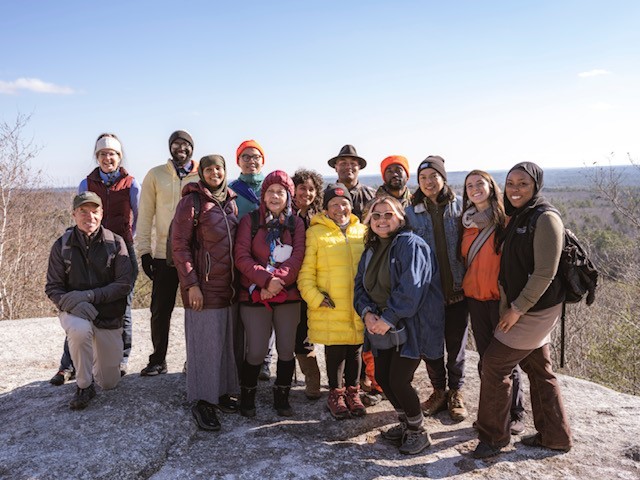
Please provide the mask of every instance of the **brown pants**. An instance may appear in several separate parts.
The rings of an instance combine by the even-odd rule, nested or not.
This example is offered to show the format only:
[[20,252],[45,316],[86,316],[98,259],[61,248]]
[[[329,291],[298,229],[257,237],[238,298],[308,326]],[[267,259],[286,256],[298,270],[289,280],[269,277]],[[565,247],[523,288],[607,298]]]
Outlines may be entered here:
[[528,375],[530,383],[530,392],[534,424],[541,437],[541,443],[548,448],[561,449],[572,446],[571,433],[564,407],[557,379],[552,370],[550,352],[548,344],[533,350],[515,350],[493,338],[483,357],[480,398],[477,424],[480,440],[494,447],[504,447],[510,443],[510,432],[509,428],[512,386],[510,376],[514,367],[519,364],[524,372]]

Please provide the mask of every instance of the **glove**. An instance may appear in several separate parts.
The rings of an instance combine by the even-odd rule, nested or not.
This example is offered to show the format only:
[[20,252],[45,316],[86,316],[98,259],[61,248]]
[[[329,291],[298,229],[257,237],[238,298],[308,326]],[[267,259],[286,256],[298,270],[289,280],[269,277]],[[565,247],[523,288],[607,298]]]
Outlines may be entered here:
[[142,255],[141,258],[142,267],[145,273],[150,280],[153,280],[154,276],[153,257],[148,253]]
[[92,321],[97,317],[98,313],[96,309],[91,303],[87,302],[80,302],[73,308],[68,312],[73,315],[87,320]]
[[92,290],[78,291],[80,290],[75,290],[65,293],[61,298],[59,304],[61,310],[69,312],[81,302],[88,302],[90,303],[94,301],[94,293]]

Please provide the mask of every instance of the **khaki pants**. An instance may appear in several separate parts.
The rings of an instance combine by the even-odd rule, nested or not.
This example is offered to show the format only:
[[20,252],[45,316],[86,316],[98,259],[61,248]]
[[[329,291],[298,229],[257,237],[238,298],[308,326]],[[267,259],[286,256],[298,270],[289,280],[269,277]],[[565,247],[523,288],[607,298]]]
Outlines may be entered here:
[[61,325],[67,334],[70,352],[76,371],[77,386],[82,389],[89,387],[94,379],[98,385],[104,389],[112,389],[117,385],[120,379],[120,371],[119,367],[123,352],[122,329],[103,329],[97,328],[89,321],[62,311],[59,315]]

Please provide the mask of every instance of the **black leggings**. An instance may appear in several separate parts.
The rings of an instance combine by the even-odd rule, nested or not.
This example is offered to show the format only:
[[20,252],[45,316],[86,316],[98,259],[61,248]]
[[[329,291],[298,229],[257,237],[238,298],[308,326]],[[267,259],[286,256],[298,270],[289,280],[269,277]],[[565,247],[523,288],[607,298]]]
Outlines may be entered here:
[[341,388],[342,384],[343,376],[346,387],[357,386],[359,382],[360,373],[362,362],[362,345],[332,345],[330,346],[325,346],[325,358],[329,385],[330,389]]
[[407,418],[412,418],[421,415],[421,411],[419,398],[411,383],[413,381],[414,373],[420,364],[420,360],[401,357],[399,352],[394,348],[384,350],[378,350],[378,356],[374,357],[375,373],[375,379],[382,388],[387,398],[396,410],[400,410],[405,412]]

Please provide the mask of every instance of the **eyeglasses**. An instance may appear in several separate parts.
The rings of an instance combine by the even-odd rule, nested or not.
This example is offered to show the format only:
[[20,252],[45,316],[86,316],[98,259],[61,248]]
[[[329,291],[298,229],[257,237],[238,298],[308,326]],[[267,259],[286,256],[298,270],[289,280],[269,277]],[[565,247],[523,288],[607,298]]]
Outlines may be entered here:
[[247,162],[254,161],[254,162],[258,161],[262,159],[262,155],[257,155],[259,154],[253,155],[244,154],[240,157],[242,161]]
[[372,219],[377,221],[381,219],[382,218],[384,218],[384,220],[389,220],[394,216],[394,212],[390,211],[385,211],[387,212],[373,212],[371,213],[371,217]]

